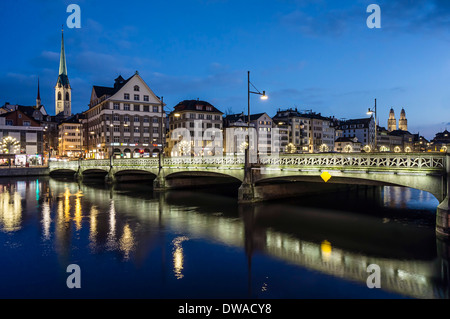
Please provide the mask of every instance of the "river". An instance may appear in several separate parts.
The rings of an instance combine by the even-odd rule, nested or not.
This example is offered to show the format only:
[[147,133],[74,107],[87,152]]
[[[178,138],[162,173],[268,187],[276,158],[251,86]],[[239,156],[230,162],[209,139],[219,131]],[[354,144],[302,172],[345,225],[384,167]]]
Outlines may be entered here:
[[[362,188],[346,192],[273,201],[250,206],[237,205],[236,188],[228,187],[153,193],[151,186],[143,183],[120,184],[110,187],[98,182],[83,183],[41,177],[17,179],[0,179],[0,298],[121,298],[184,299],[205,298],[238,299],[243,298],[278,299],[327,298],[449,298],[448,260],[443,251],[448,251],[448,244],[435,238],[435,213],[438,202],[431,194],[412,189],[396,187]],[[366,282],[370,274],[366,268],[374,263],[381,268],[381,289],[369,289]],[[71,274],[66,267],[74,264],[79,266],[81,288],[69,289],[66,283]]]

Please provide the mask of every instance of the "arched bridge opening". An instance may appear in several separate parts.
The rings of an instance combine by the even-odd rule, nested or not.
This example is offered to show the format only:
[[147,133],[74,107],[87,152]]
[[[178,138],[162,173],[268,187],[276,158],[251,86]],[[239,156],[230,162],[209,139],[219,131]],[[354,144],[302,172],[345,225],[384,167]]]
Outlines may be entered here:
[[153,182],[154,179],[155,181],[156,176],[155,174],[144,170],[134,170],[130,169],[132,170],[123,170],[119,171],[114,174],[114,180],[119,183],[133,183],[138,182],[149,183]]
[[170,174],[166,176],[166,185],[171,189],[201,188],[208,188],[212,187],[215,189],[221,186],[225,186],[234,188],[237,190],[242,183],[242,181],[236,177],[229,175],[215,172],[199,171],[189,171],[185,172],[179,172]]
[[76,173],[76,171],[71,169],[56,169],[49,172],[50,177],[57,179],[66,179],[70,178],[72,179],[75,177]]
[[93,180],[104,180],[108,173],[106,170],[100,169],[87,169],[89,170],[85,170],[81,173],[82,175],[83,180],[88,180],[86,181]]

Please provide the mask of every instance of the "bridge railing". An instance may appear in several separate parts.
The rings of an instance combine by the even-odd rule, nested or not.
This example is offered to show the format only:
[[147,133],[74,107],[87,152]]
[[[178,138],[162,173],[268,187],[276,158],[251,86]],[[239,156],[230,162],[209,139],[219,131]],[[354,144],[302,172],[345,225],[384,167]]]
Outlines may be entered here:
[[[446,165],[445,154],[422,154],[417,153],[411,154],[336,154],[301,154],[277,156],[263,156],[259,157],[258,163],[264,166],[270,166],[302,168],[320,168],[377,169],[395,170],[445,171]],[[162,164],[164,167],[195,166],[226,166],[243,167],[245,160],[244,156],[224,156],[222,157],[165,157]],[[66,169],[77,170],[79,166],[85,169],[99,167],[103,168],[110,167],[111,163],[110,159],[104,159],[102,160],[87,160],[63,162],[51,162],[49,166],[52,169]],[[137,158],[135,159],[113,159],[112,163],[114,167],[159,167],[159,158]]]
[[259,163],[263,165],[273,166],[302,167],[326,168],[330,167],[349,168],[367,168],[390,169],[399,169],[438,170],[440,171],[445,169],[445,155],[437,154],[300,154],[298,155],[292,155],[276,157],[261,157]]

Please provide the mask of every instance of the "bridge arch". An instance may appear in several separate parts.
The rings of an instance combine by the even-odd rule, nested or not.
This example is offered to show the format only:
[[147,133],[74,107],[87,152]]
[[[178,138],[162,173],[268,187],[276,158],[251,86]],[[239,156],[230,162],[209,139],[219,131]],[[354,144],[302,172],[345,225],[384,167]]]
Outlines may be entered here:
[[263,174],[255,182],[255,187],[262,187],[267,185],[285,182],[305,182],[316,183],[324,185],[340,184],[347,185],[387,186],[397,186],[410,188],[428,192],[432,194],[440,203],[443,199],[445,194],[442,193],[441,182],[442,184],[442,176],[430,174],[420,174],[414,173],[406,174],[379,172],[362,173],[340,172],[330,172],[331,179],[326,182],[320,176],[323,172],[310,173],[304,172],[300,172],[296,174],[278,172],[277,176],[271,176],[271,174]]
[[123,169],[114,173],[114,177],[117,182],[126,182],[147,181],[153,181],[157,176],[155,173],[144,169]]

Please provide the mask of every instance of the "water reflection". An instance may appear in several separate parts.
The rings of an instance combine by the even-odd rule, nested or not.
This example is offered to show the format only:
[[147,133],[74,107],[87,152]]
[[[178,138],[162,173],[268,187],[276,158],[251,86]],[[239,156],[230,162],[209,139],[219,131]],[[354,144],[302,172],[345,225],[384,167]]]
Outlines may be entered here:
[[174,247],[173,248],[173,270],[176,278],[181,280],[184,276],[182,272],[183,270],[184,259],[184,255],[182,245],[183,242],[189,240],[186,236],[181,236],[183,237],[178,237],[174,239],[172,243]]
[[[275,202],[251,206],[238,206],[233,197],[207,196],[197,192],[173,192],[157,196],[144,187],[108,189],[101,185],[87,185],[43,179],[33,185],[21,182],[0,186],[0,225],[3,232],[14,232],[25,231],[24,216],[31,220],[37,216],[42,240],[54,244],[56,254],[62,257],[61,266],[68,262],[75,251],[88,252],[85,259],[92,255],[118,254],[120,263],[130,262],[140,264],[154,252],[152,247],[159,247],[163,251],[170,248],[171,256],[170,265],[162,266],[170,269],[172,278],[184,283],[188,269],[187,258],[207,264],[209,260],[207,256],[192,249],[186,250],[186,244],[193,248],[198,243],[195,239],[219,246],[244,251],[248,258],[249,276],[249,291],[254,284],[256,293],[269,293],[273,291],[268,275],[256,280],[252,273],[255,255],[262,254],[281,263],[311,270],[364,285],[367,278],[367,265],[378,264],[383,272],[382,289],[404,296],[420,298],[448,298],[448,253],[448,244],[439,242],[437,247],[433,227],[420,227],[385,221],[386,216],[370,216],[328,209],[299,206],[298,202]],[[419,199],[409,190],[387,189],[379,199],[386,205],[402,206],[399,200]],[[34,192],[34,206],[22,207],[22,198],[27,198],[30,191]],[[213,271],[219,276],[228,277],[235,270],[225,267]],[[204,274],[200,274],[194,281],[202,280]],[[27,227],[33,227],[33,223],[27,223]]]
[[13,232],[17,231],[21,229],[22,215],[22,197],[18,191],[12,186],[2,186],[0,189],[0,225],[1,229],[5,232]]

